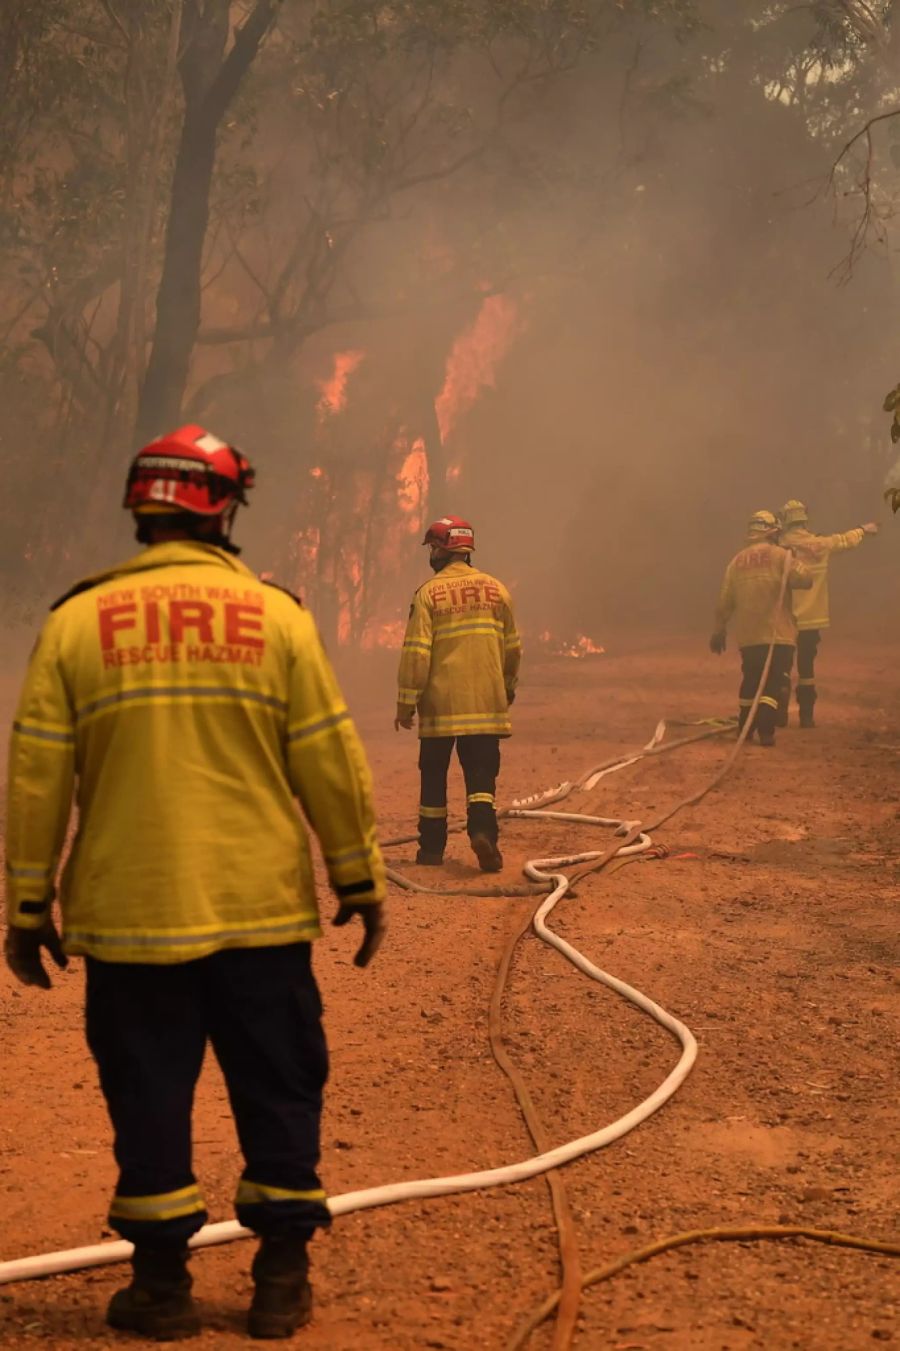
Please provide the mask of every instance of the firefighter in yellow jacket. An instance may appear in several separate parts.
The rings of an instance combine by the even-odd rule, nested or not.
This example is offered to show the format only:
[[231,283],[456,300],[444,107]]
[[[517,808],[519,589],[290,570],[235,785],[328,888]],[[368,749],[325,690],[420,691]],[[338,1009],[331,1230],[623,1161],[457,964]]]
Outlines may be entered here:
[[[817,697],[815,681],[815,660],[822,631],[830,626],[830,613],[828,583],[828,567],[831,554],[857,548],[866,535],[876,534],[879,526],[872,522],[845,532],[825,536],[812,533],[808,527],[807,505],[795,498],[785,503],[780,512],[781,528],[780,542],[807,567],[812,577],[812,587],[794,596],[794,614],[798,628],[797,649],[797,684],[796,693],[801,728],[814,728],[814,707]],[[790,672],[781,699],[780,722],[786,726],[790,691]]]
[[[109,1224],[135,1245],[132,1283],[114,1295],[106,1316],[111,1325],[158,1339],[191,1335],[200,1326],[187,1267],[187,1241],[204,1223],[207,1211],[191,1165],[191,1104],[207,1042],[211,1043],[225,1077],[245,1163],[236,1199],[238,1219],[260,1236],[248,1330],[257,1337],[287,1337],[311,1316],[306,1241],[330,1219],[318,1175],[320,1110],[328,1060],[309,948],[320,932],[309,843],[295,799],[318,839],[339,905],[335,924],[361,915],[366,931],[356,962],[365,966],[381,939],[385,873],[375,834],[369,772],[361,746],[310,616],[291,595],[262,582],[239,561],[230,538],[234,513],[253,480],[245,457],[200,427],[186,426],[143,449],[132,464],[125,496],[145,551],[76,587],[54,607],[32,656],[11,738],[7,840],[8,965],[23,984],[50,988],[41,949],[63,967],[69,954],[86,958],[86,1030],[113,1125],[119,1174]],[[59,887],[62,941],[51,918],[57,870],[75,790],[79,824]]]
[[742,660],[742,681],[739,694],[739,729],[744,727],[762,677],[770,648],[773,644],[771,664],[750,736],[757,732],[762,746],[774,746],[779,693],[790,671],[796,638],[796,627],[791,608],[793,591],[811,587],[812,579],[807,570],[776,542],[779,526],[774,513],[764,510],[754,513],[748,524],[747,545],[728,564],[722,584],[710,647],[715,654],[725,652],[727,627],[731,621]]
[[509,708],[515,697],[521,653],[509,593],[499,581],[471,565],[475,537],[470,523],[455,517],[446,517],[429,526],[423,544],[430,546],[430,564],[436,576],[421,587],[413,600],[401,655],[396,728],[411,729],[418,711],[421,783],[418,863],[435,866],[442,864],[447,835],[447,777],[454,744],[463,770],[467,796],[467,823],[470,842],[483,872],[497,872],[502,868],[495,803],[496,782],[500,765],[500,739],[511,735]]

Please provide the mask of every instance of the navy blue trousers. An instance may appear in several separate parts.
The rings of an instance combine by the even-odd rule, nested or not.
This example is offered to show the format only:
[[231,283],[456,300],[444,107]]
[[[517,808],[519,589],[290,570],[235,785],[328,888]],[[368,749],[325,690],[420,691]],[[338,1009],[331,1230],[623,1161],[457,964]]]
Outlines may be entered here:
[[320,997],[312,970],[309,942],[282,946],[225,950],[201,959],[170,965],[113,963],[87,958],[86,1030],[114,1130],[119,1177],[110,1212],[110,1226],[130,1242],[180,1246],[207,1221],[206,1208],[193,1171],[191,1122],[194,1092],[207,1045],[211,1044],[223,1073],[245,1163],[235,1200],[238,1221],[262,1235],[307,1234],[331,1222],[318,1176],[320,1120],[328,1063]]

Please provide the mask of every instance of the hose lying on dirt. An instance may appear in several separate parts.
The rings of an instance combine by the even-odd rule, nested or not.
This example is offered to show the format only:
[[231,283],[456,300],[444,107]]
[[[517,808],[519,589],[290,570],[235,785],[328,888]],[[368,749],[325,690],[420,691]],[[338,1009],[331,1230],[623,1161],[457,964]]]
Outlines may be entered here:
[[[608,1279],[629,1267],[676,1248],[699,1242],[714,1241],[739,1241],[783,1240],[801,1238],[828,1245],[845,1247],[879,1255],[900,1257],[900,1245],[857,1237],[839,1232],[801,1226],[777,1226],[762,1225],[722,1228],[712,1228],[681,1232],[628,1252],[604,1266],[592,1270],[581,1278],[581,1288],[585,1289]],[[560,1292],[555,1292],[530,1314],[506,1345],[505,1351],[521,1351],[534,1331],[547,1319],[560,1302]]]
[[[333,1217],[405,1201],[456,1194],[525,1181],[602,1148],[633,1129],[665,1103],[689,1073],[696,1055],[696,1042],[687,1027],[640,992],[598,968],[547,927],[547,918],[569,887],[569,880],[562,868],[580,864],[590,864],[611,854],[609,850],[535,861],[528,866],[532,881],[553,884],[553,890],[541,904],[535,917],[540,934],[592,978],[609,986],[649,1013],[679,1040],[683,1051],[674,1069],[647,1099],[618,1120],[594,1132],[514,1164],[446,1177],[407,1181],[346,1193],[328,1199]],[[0,1284],[126,1260],[131,1255],[132,1245],[121,1240],[91,1246],[0,1263]],[[190,1242],[194,1249],[251,1235],[234,1220],[205,1226]],[[634,830],[635,840],[613,845],[616,857],[634,857],[650,848],[651,842],[647,835]],[[586,823],[605,825],[621,831],[628,823],[588,816]]]
[[[639,991],[597,967],[547,926],[547,918],[571,885],[571,878],[560,870],[574,866],[578,876],[605,865],[614,857],[628,858],[651,849],[651,840],[638,824],[570,813],[553,813],[557,819],[612,826],[627,837],[623,843],[605,851],[531,861],[525,869],[532,882],[551,883],[554,889],[538,908],[534,917],[535,931],[589,977],[608,986],[646,1012],[677,1038],[683,1050],[674,1069],[650,1096],[609,1126],[515,1164],[459,1175],[397,1183],[331,1197],[328,1208],[334,1216],[415,1199],[425,1199],[510,1184],[533,1178],[606,1146],[630,1131],[662,1106],[685,1080],[696,1058],[697,1045],[688,1028]],[[133,1251],[132,1244],[116,1241],[0,1263],[0,1284],[127,1260]],[[567,784],[511,807],[508,813],[541,819],[543,812],[532,809],[532,804],[559,802],[578,788],[591,789],[603,775],[647,756],[725,732],[728,726],[716,726],[667,746],[660,744],[665,724],[659,724],[651,741],[638,753],[595,767],[574,784]],[[696,802],[724,778],[749,733],[768,673],[773,650],[772,646],[743,731],[722,769],[704,789],[659,818],[667,821],[684,804]],[[234,1220],[204,1226],[191,1241],[191,1248],[199,1248],[251,1235]],[[783,595],[788,570],[786,566],[782,586]]]
[[[580,865],[579,871],[601,866],[614,857],[631,858],[651,849],[651,840],[631,823],[587,816],[584,824],[605,824],[629,835],[624,842],[610,849],[556,859],[534,860],[525,871],[532,881],[554,888],[534,916],[539,933],[582,971],[620,993],[653,1016],[679,1039],[683,1051],[675,1068],[647,1100],[618,1120],[595,1132],[515,1164],[443,1178],[415,1180],[352,1192],[330,1198],[328,1204],[333,1217],[404,1201],[430,1198],[520,1182],[540,1175],[605,1146],[627,1133],[663,1105],[688,1075],[696,1056],[696,1043],[688,1028],[638,991],[599,969],[546,926],[547,916],[569,888],[571,879],[558,869]],[[126,1241],[108,1241],[100,1244],[0,1262],[0,1285],[128,1260],[134,1248]],[[577,782],[564,784],[515,804],[502,814],[541,819],[535,803],[559,802],[581,787],[588,791],[606,774],[649,756],[727,732],[731,724],[715,725],[675,742],[661,743],[666,724],[659,723],[649,743],[637,752],[612,759],[585,772]],[[205,1225],[191,1240],[191,1247],[199,1249],[252,1235],[235,1220]],[[576,812],[565,819],[581,820]]]

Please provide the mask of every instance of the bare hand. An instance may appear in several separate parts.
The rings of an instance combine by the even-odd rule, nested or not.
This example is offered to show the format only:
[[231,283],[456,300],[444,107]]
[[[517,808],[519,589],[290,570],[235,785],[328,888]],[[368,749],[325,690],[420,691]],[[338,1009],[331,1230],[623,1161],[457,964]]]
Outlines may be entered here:
[[879,531],[879,525],[874,522],[868,522],[862,526],[864,533],[870,535],[876,535]]

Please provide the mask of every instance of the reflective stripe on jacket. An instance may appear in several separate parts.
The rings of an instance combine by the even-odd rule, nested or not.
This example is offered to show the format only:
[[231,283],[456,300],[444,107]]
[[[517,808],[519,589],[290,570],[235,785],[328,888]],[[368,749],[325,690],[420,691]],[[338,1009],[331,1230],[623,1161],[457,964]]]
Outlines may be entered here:
[[830,608],[828,582],[828,567],[830,554],[858,547],[864,538],[864,530],[858,527],[847,532],[824,536],[812,534],[801,522],[782,531],[780,539],[783,546],[789,549],[808,569],[812,577],[812,588],[796,594],[793,607],[798,629],[822,629],[830,626]]
[[296,799],[319,840],[336,893],[361,902],[382,900],[385,888],[383,860],[376,842],[369,769],[311,616],[288,594],[262,583],[232,555],[191,541],[158,544],[77,590],[46,621],[28,670],[11,737],[7,841],[9,923],[25,928],[42,924],[64,842],[75,780],[79,827],[62,879],[60,899],[66,950],[114,961],[168,963],[194,959],[222,948],[287,944],[320,934],[309,843]]
[[[733,622],[734,639],[739,647],[776,643],[793,645],[796,641],[796,628],[791,608],[791,599],[795,589],[808,588],[811,584],[810,574],[787,550],[767,541],[752,542],[735,556],[726,569],[715,618],[715,632],[725,632],[729,622]],[[779,605],[779,597],[785,564],[789,568],[786,591]]]
[[522,647],[515,625],[509,592],[494,578],[462,561],[451,563],[418,590],[412,605],[400,662],[398,704],[401,710],[418,709],[420,738],[480,734],[510,736],[509,698],[516,688]]

